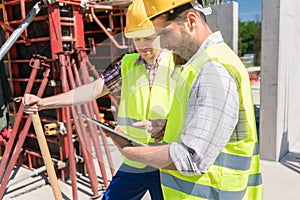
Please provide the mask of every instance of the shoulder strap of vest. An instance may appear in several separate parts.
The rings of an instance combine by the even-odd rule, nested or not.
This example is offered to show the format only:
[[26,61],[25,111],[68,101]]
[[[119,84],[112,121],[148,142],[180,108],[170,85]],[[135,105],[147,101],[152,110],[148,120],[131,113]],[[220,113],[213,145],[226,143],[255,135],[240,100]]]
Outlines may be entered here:
[[212,60],[213,60],[216,58],[217,58],[219,62],[224,63],[230,63],[237,66],[243,65],[241,61],[238,57],[233,51],[227,44],[223,42],[224,43],[220,43],[213,46],[216,48],[210,48],[206,50],[206,51],[209,55]]
[[201,67],[206,63],[213,60],[214,57],[218,57],[217,54],[219,51],[219,46],[224,44],[226,43],[221,43],[219,44],[214,44],[205,49],[205,50],[193,59],[191,63],[190,63],[187,65],[191,67],[195,69],[193,70],[200,71]]
[[137,53],[134,53],[130,54],[126,54],[122,59],[121,67],[121,71],[122,75],[126,74],[134,65],[134,64],[137,60],[140,55]]

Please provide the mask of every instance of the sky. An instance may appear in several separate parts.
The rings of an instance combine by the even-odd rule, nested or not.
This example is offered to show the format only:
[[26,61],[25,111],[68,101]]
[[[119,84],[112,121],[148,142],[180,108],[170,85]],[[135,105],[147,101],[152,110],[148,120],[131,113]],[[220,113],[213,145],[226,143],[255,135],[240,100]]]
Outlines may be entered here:
[[261,21],[261,18],[262,0],[237,0],[237,1],[239,4],[239,19],[242,21]]

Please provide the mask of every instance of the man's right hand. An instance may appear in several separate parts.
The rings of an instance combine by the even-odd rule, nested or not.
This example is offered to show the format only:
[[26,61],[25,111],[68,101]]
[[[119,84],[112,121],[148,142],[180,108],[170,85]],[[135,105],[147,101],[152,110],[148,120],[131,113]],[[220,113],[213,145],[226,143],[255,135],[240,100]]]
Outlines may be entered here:
[[39,111],[38,103],[41,99],[41,98],[36,96],[36,95],[29,94],[25,94],[23,98],[22,99],[22,105],[24,109],[24,112],[28,114],[32,114],[38,111]]
[[151,137],[155,139],[155,142],[161,142],[159,141],[163,140],[164,132],[165,132],[166,120],[164,119],[157,119],[155,120],[148,120],[140,121],[133,123],[133,127],[134,126],[138,127],[145,126],[147,127],[147,131],[151,134]]

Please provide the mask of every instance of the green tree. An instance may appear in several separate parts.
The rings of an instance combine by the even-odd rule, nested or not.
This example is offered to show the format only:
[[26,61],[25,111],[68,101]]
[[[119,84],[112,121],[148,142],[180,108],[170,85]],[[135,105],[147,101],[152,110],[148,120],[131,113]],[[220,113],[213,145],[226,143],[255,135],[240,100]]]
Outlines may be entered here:
[[[261,53],[261,22],[258,20],[254,21],[250,21],[244,22],[239,21],[239,38],[238,45],[239,43],[238,54],[240,56],[242,56],[246,53],[254,53],[255,55],[255,61],[254,65],[258,66],[260,65]],[[236,0],[202,0],[202,1],[205,6],[211,5],[215,5],[220,4],[224,2],[234,1]]]
[[244,22],[239,21],[239,47],[238,52],[239,56],[242,56],[246,53],[254,53],[256,58],[254,64],[256,65],[260,65],[260,60],[261,40],[261,22],[250,21]]

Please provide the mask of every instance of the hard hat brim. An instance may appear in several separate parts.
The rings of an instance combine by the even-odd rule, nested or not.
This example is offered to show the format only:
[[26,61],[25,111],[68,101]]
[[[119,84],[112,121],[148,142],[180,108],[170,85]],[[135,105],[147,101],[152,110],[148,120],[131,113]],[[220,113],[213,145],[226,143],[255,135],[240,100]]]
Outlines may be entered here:
[[150,29],[143,29],[131,31],[125,31],[125,37],[128,38],[141,38],[153,36],[156,32],[155,31],[153,28],[148,28]]
[[190,3],[194,9],[195,9],[207,16],[208,15],[212,14],[212,10],[211,7],[204,7],[195,0],[190,0],[192,1],[183,1],[180,3],[176,4],[176,6],[169,8],[161,9],[160,11],[156,12],[149,11],[147,14],[147,19],[140,23],[139,26],[140,26],[146,23],[148,19],[149,20],[152,20],[159,15],[172,10],[177,7],[179,7],[185,4]]

